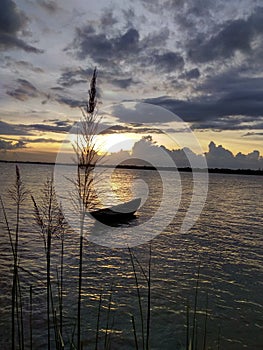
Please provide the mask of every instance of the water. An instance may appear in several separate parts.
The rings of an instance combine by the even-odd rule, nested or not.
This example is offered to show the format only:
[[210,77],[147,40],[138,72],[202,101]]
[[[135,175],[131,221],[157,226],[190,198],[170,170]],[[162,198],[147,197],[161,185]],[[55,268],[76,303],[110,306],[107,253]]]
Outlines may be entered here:
[[[198,267],[200,263],[200,273],[197,300],[197,327],[199,348],[203,350],[204,325],[207,316],[206,344],[208,349],[263,349],[263,285],[263,237],[262,233],[263,221],[263,188],[262,177],[211,174],[209,178],[209,191],[205,206],[198,220],[189,232],[180,233],[180,228],[191,199],[192,179],[191,173],[180,173],[183,193],[178,212],[173,222],[151,241],[152,256],[151,267],[151,349],[163,349],[168,350],[185,349],[187,304],[190,309],[190,325],[192,327]],[[130,256],[126,248],[119,249],[101,246],[87,240],[85,244],[83,274],[83,330],[84,348],[94,350],[100,294],[102,299],[100,317],[99,349],[104,349],[105,328],[108,322],[111,329],[111,349],[135,349],[131,315],[134,315],[139,345],[141,349],[140,317],[136,287]],[[20,275],[23,298],[26,344],[29,349],[29,287],[33,287],[33,349],[46,349],[45,278],[45,259],[43,241],[33,219],[33,207],[30,197],[23,203],[20,242]],[[130,199],[132,195],[130,184],[139,179],[146,181],[149,187],[148,193],[149,197],[144,206],[140,209],[133,225],[139,225],[147,220],[159,207],[162,194],[161,178],[151,171],[117,169],[114,177],[114,190],[122,200]],[[78,234],[71,230],[66,234],[65,241],[64,339],[68,350],[75,321],[77,302],[78,262]],[[0,250],[0,274],[0,349],[10,349],[10,303],[12,263],[8,234],[4,228],[3,215],[1,211]],[[25,184],[38,201],[42,185],[52,170],[52,166],[21,164],[20,169]],[[7,194],[7,188],[14,182],[15,169],[13,164],[0,164],[1,192]],[[54,299],[56,304],[56,270],[59,264],[60,240],[54,237],[52,248],[52,275]],[[146,243],[133,248],[134,253],[147,275],[150,244]],[[143,316],[146,321],[147,303],[147,284],[139,266],[135,261],[143,308]],[[9,196],[5,195],[4,200],[10,224],[14,225],[14,210]],[[109,298],[112,298],[111,309],[108,315]],[[167,172],[165,178],[167,182],[171,173]]]

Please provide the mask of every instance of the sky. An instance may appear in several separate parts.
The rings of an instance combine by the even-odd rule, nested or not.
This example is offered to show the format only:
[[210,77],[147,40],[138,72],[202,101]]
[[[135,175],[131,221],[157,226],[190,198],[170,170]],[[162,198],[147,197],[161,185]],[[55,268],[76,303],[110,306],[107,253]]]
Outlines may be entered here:
[[[263,1],[249,0],[155,0],[113,1],[99,0],[95,1],[81,0],[1,0],[0,11],[0,159],[46,161],[53,161],[60,146],[73,125],[81,116],[80,108],[87,99],[88,82],[95,66],[98,70],[98,109],[103,114],[104,140],[110,146],[126,138],[135,142],[128,142],[130,149],[134,143],[143,144],[145,135],[152,135],[154,140],[168,149],[188,147],[196,154],[200,156],[200,148],[210,159],[210,164],[247,167],[252,165],[256,168],[262,164],[263,146],[263,76],[262,64],[263,50]],[[166,132],[174,142],[167,143],[162,136]],[[152,108],[150,113],[144,113],[141,107],[146,105]],[[196,139],[202,148],[196,147]]]

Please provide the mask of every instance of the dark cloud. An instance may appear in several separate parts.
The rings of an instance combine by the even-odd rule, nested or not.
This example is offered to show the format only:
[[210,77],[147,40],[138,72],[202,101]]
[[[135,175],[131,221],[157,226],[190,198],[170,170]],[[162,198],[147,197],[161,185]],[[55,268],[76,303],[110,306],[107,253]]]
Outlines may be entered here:
[[73,125],[73,121],[69,120],[70,119],[65,120],[53,119],[46,119],[48,120],[43,120],[43,123],[51,123],[55,125],[61,127],[65,127],[66,125],[66,127],[70,125]]
[[1,49],[3,50],[15,48],[22,49],[27,52],[30,53],[35,53],[40,54],[38,53],[43,53],[44,51],[34,47],[28,44],[23,40],[11,34],[7,33],[1,33],[0,31],[0,51]]
[[263,132],[248,132],[245,134],[241,136],[243,137],[258,136],[263,136]]
[[24,138],[19,141],[26,143],[24,144],[33,143],[65,143],[63,142],[67,143],[71,143],[70,142],[69,140],[59,140],[52,138],[39,138],[31,139],[27,138],[27,139]]
[[69,133],[73,125],[69,120],[69,122],[65,121],[55,121],[54,123],[48,124],[44,123],[32,124],[26,126],[28,129],[42,132],[46,132],[63,133]]
[[198,79],[200,76],[200,72],[198,68],[193,68],[195,69],[192,69],[181,74],[178,78],[187,80]]
[[252,46],[255,40],[258,40],[262,42],[263,26],[263,8],[258,8],[246,19],[237,19],[227,22],[223,28],[217,33],[212,35],[208,38],[204,37],[204,35],[200,36],[189,42],[189,58],[195,62],[204,63],[216,60],[232,58],[237,51],[247,54],[252,51]]
[[175,52],[170,51],[162,54],[158,53],[153,56],[152,59],[157,71],[164,72],[172,72],[176,70],[182,70],[184,66],[184,60],[182,56]]
[[60,86],[54,86],[56,87],[51,87],[51,90],[63,92],[61,91],[64,91],[64,88]]
[[[77,124],[70,120],[46,119],[40,123],[22,124],[14,124],[0,121],[0,135],[19,136],[33,136],[36,132],[45,133],[43,132],[61,133],[63,134],[68,133],[72,133],[78,132],[77,128]],[[111,125],[102,122],[99,126],[98,133],[103,135],[112,134],[123,133],[150,134],[161,134],[164,132],[158,128],[149,126],[139,123],[135,124],[135,123],[129,124],[131,123]],[[54,139],[39,138],[31,139],[25,137],[20,139],[26,143],[43,142],[47,141],[45,142],[61,142]],[[175,130],[167,129],[166,132],[175,132]],[[185,131],[184,129],[179,131]]]
[[[140,45],[141,45],[142,50],[147,50],[147,49],[151,51],[155,48],[156,49],[156,48],[160,50],[166,45],[170,35],[170,31],[168,27],[164,27],[156,31],[154,31],[148,34],[146,37],[142,38]],[[156,55],[156,50],[155,52]]]
[[66,96],[57,95],[55,98],[55,99],[58,103],[66,105],[72,108],[81,107],[85,106],[85,105],[84,101],[77,100]]
[[79,79],[71,78],[67,80],[65,77],[63,79],[59,79],[58,82],[58,83],[65,87],[71,87],[75,85],[82,84],[87,84],[87,80],[85,79]]
[[[117,105],[113,107],[112,115],[118,118],[121,122],[136,123],[142,124],[143,123],[149,124],[158,123],[166,123],[175,120],[175,115],[168,109],[158,108],[157,103],[152,103],[153,105],[149,104],[151,103],[136,103],[131,106],[124,104]],[[157,106],[152,106],[155,104]],[[149,102],[148,101],[143,102]]]
[[[93,73],[93,69],[84,69],[80,68],[76,69],[70,69],[70,68],[63,72],[61,76],[57,82],[63,87],[71,87],[77,84],[83,83],[88,84],[89,80]],[[99,70],[99,76],[98,80],[105,82],[108,84],[110,83],[115,86],[122,88],[127,88],[138,83],[132,77],[126,77],[126,75],[121,73],[121,71],[115,71],[115,74],[112,74],[106,70]],[[97,96],[99,99],[102,95],[100,87],[97,87]]]
[[216,95],[221,96],[228,94],[241,94],[251,96],[255,91],[258,95],[263,93],[263,78],[261,77],[254,76],[253,72],[251,72],[246,67],[242,67],[234,68],[236,67],[225,70],[223,73],[216,74],[218,73],[211,72],[211,74],[208,74],[206,78],[198,87],[198,91],[204,93],[212,93]]
[[127,30],[127,32],[115,39],[113,49],[122,54],[132,53],[136,53],[138,51],[139,45],[139,33],[135,28],[131,28]]
[[13,34],[15,34],[24,27],[27,21],[27,19],[25,15],[20,11],[18,9],[14,1],[10,0],[1,0],[0,22],[0,33]]
[[99,130],[99,133],[103,135],[108,134],[127,133],[146,134],[163,134],[163,131],[157,128],[151,127],[147,127],[142,124],[122,124],[111,126],[109,126],[105,124],[101,126],[102,131],[100,132]]
[[79,68],[77,69],[68,69],[63,72],[61,76],[58,80],[58,84],[63,86],[64,87],[70,87],[77,84],[83,83],[87,83],[88,81],[88,77],[91,77],[93,73],[93,69],[90,68],[86,69]]
[[[251,91],[247,92],[244,91],[228,93],[217,99],[215,96],[205,95],[187,100],[180,100],[169,97],[162,97],[149,99],[145,99],[144,102],[160,106],[167,109],[176,114],[185,121],[188,122],[193,123],[192,127],[202,129],[233,130],[255,129],[262,128],[263,106],[262,92],[258,91]],[[154,122],[155,118],[151,120]]]
[[8,141],[4,139],[0,139],[0,151],[5,151],[18,149],[25,148],[26,146],[26,144],[22,141]]
[[192,37],[196,35],[197,31],[205,30],[208,25],[213,22],[215,9],[218,10],[218,1],[202,0],[142,0],[142,3],[148,11],[167,17],[172,17],[174,22],[180,29],[181,34],[185,37]]
[[30,98],[34,98],[39,96],[40,94],[36,87],[34,86],[28,81],[24,79],[17,79],[17,82],[19,86],[13,90],[9,90],[6,92],[9,96],[13,97],[18,100],[23,101],[25,101],[29,99]]
[[34,131],[41,132],[65,133],[68,133],[71,129],[74,123],[69,120],[59,120],[55,119],[52,121],[53,120],[48,120],[41,122],[43,123],[21,124],[14,124],[1,121],[0,122],[0,135],[26,135],[24,136],[30,135],[34,135]]
[[124,89],[125,89],[132,85],[136,84],[136,83],[132,78],[129,78],[125,79],[113,79],[111,82],[112,84]]
[[169,28],[164,27],[143,37],[135,27],[131,27],[123,31],[109,30],[106,32],[89,24],[76,30],[76,34],[73,43],[64,50],[68,51],[72,50],[80,60],[91,58],[95,63],[100,65],[103,77],[103,70],[105,73],[105,78],[111,77],[107,80],[125,79],[129,79],[123,69],[124,63],[128,66],[137,66],[144,69],[149,68],[155,71],[168,72],[182,69],[184,65],[184,58],[177,52],[163,49],[165,46],[170,34]]
[[23,30],[26,25],[28,20],[24,13],[19,11],[14,1],[10,0],[1,0],[0,23],[0,49],[4,50],[12,48],[22,49],[27,52],[36,53],[42,53],[43,51],[36,48],[26,43],[23,39],[19,38],[19,32]]
[[192,124],[192,128],[195,129],[201,129],[218,131],[231,130],[259,130],[263,129],[263,120],[261,119],[255,122],[256,121],[251,122],[249,117],[247,121],[246,118],[239,118],[237,119],[230,116],[230,117],[221,118],[217,118],[216,120],[203,121],[196,123]]
[[[171,98],[171,97],[162,96],[155,98],[149,98],[142,101],[146,103],[155,105],[160,106],[168,110],[177,115],[185,121],[190,122],[200,121],[208,119],[213,117],[212,111],[214,111],[213,104],[210,100],[206,101],[205,96],[203,101],[200,97],[199,99],[185,100],[180,100]],[[171,113],[165,120],[165,122],[169,122],[174,120],[174,117]],[[156,116],[153,120],[149,120],[149,122],[157,122],[161,119]]]
[[76,35],[74,41],[73,46],[76,50],[76,53],[79,59],[84,59],[88,57],[92,58],[95,62],[102,63],[109,62],[113,59],[120,58],[127,55],[136,55],[139,50],[139,35],[138,31],[134,28],[128,29],[125,33],[111,38],[107,36],[105,32],[97,33],[95,28],[89,24],[84,27],[76,29]]
[[21,149],[25,148],[29,145],[27,144],[37,143],[41,143],[45,144],[50,143],[62,143],[67,142],[65,143],[70,143],[70,141],[68,140],[59,140],[52,138],[36,138],[32,139],[28,138],[22,138],[18,140],[7,139],[5,138],[0,138],[0,151],[7,151]]
[[0,135],[31,135],[31,132],[24,127],[26,126],[22,125],[9,123],[2,121],[0,121]]
[[[19,124],[13,124],[1,121],[0,122],[0,135],[19,136],[33,136],[37,132],[43,133],[46,132],[58,133],[62,134],[71,133],[73,134],[78,132],[77,128],[77,124],[70,120],[47,119],[42,121],[42,123],[34,123],[25,125]],[[149,126],[149,127],[139,123],[135,124],[123,124],[109,125],[104,123],[100,123],[98,133],[102,135],[124,133],[149,134],[161,134],[164,132],[158,128]],[[36,139],[22,137],[21,140],[26,143],[55,142],[61,142],[57,140],[52,138],[34,138]],[[175,130],[168,130],[167,128],[167,132],[175,132]]]
[[42,68],[35,66],[31,63],[26,61],[20,60],[22,61],[14,61],[13,63],[15,67],[21,70],[22,70],[26,69],[36,73],[44,73],[44,70]]

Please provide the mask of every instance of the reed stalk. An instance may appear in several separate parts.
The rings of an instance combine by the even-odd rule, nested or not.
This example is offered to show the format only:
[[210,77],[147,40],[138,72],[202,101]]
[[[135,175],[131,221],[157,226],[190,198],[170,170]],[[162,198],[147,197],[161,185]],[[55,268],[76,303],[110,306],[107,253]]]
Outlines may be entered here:
[[189,341],[190,327],[190,312],[189,299],[187,300],[186,313],[186,349],[189,350],[189,343],[190,345]]
[[81,308],[82,288],[82,275],[83,255],[83,225],[84,217],[82,217],[81,220],[80,234],[79,253],[79,267],[78,286],[78,299],[77,318],[77,348],[80,349],[81,345]]
[[109,338],[108,334],[109,330],[109,325],[111,309],[112,297],[112,286],[111,286],[109,298],[107,313],[106,326],[105,336],[104,343],[104,349],[106,350],[108,348],[109,342]]
[[131,317],[132,323],[134,336],[135,342],[135,346],[136,350],[137,350],[139,349],[138,344],[137,335],[135,322],[134,317],[132,314]]
[[30,350],[33,350],[33,295],[32,286],[30,286],[30,313],[29,317],[30,333]]
[[149,255],[148,270],[148,279],[147,283],[148,289],[147,308],[147,323],[146,342],[146,350],[149,350],[150,348],[150,330],[151,312],[151,268],[152,250],[152,246],[150,241]]
[[95,346],[95,350],[98,350],[99,335],[100,321],[101,310],[102,300],[102,294],[100,294],[99,304],[98,311],[97,319],[96,330]]
[[[152,250],[152,246],[150,241],[149,255],[148,266],[148,276],[145,272],[143,267],[137,258],[132,251],[130,247],[128,247],[129,252],[130,256],[134,275],[137,294],[141,323],[142,343],[143,349],[150,350],[150,335],[151,313],[151,270]],[[135,261],[136,261],[146,281],[147,285],[147,307],[146,320],[144,321],[143,313],[142,300],[138,280],[137,272],[135,266]],[[137,336],[136,329],[134,324],[133,328],[135,340],[135,344],[137,341]],[[146,322],[146,333],[145,330],[145,323]]]
[[60,271],[60,295],[59,300],[60,318],[60,332],[62,339],[63,337],[63,282],[64,264],[64,234],[63,237],[61,240],[61,252]]
[[19,302],[19,316],[21,332],[21,349],[24,350],[24,321],[23,312],[22,295],[21,286],[19,274],[17,275],[18,293],[17,298],[19,299],[18,304]]
[[[144,326],[144,321],[142,304],[140,291],[137,274],[134,261],[134,256],[132,252],[130,247],[128,247],[129,252],[132,265],[133,273],[134,275],[136,288],[138,301],[139,307],[140,317],[141,325],[142,343],[143,350],[145,349]],[[137,343],[137,341],[136,330],[134,326],[133,330],[134,328],[135,343]],[[133,320],[134,322],[134,318],[133,316]],[[141,268],[143,267],[141,266],[140,266]],[[147,276],[146,279],[147,281]]]
[[220,346],[221,332],[221,328],[219,325],[218,330],[217,345],[217,350],[220,350]]
[[200,272],[200,268],[201,262],[199,261],[197,276],[196,283],[195,293],[194,304],[193,324],[192,333],[191,346],[191,350],[195,350],[194,349],[196,334],[196,328],[197,316],[196,318],[197,313],[197,309],[198,293],[199,286]]
[[206,298],[206,305],[205,318],[204,329],[203,344],[203,350],[207,349],[206,348],[207,336],[207,328],[208,312],[208,293],[207,291]]

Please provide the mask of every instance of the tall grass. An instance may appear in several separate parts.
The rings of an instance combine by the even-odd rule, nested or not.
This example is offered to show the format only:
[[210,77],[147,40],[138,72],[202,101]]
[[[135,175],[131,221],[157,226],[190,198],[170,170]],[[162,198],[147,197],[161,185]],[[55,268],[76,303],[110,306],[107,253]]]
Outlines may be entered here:
[[78,131],[77,140],[73,146],[76,155],[77,173],[76,180],[72,180],[76,191],[75,206],[79,216],[79,265],[78,288],[77,328],[77,348],[80,349],[81,343],[81,310],[82,288],[83,253],[84,241],[85,216],[92,203],[92,188],[94,180],[93,175],[93,170],[100,157],[98,153],[96,140],[100,119],[97,113],[96,108],[97,101],[96,96],[96,87],[97,71],[95,67],[90,84],[89,95],[89,100],[85,107],[81,109],[82,113],[82,117],[78,127]]
[[[56,339],[58,338],[56,324],[56,318],[54,314],[54,303],[52,294],[51,281],[51,259],[52,241],[55,235],[64,236],[64,218],[62,213],[61,208],[58,204],[56,199],[53,178],[48,178],[42,190],[42,197],[38,204],[34,197],[35,196],[31,196],[33,202],[34,208],[34,214],[35,220],[40,229],[41,235],[43,239],[45,255],[46,257],[46,296],[47,314],[47,318],[48,350],[52,349],[51,348],[51,310],[52,312],[54,321],[53,327],[54,325]],[[61,274],[61,278],[63,281],[63,277]],[[63,248],[63,242],[62,245]],[[62,318],[61,321],[62,324]]]
[[16,213],[15,226],[13,230],[10,225],[4,203],[1,197],[0,198],[1,205],[4,216],[5,223],[6,227],[9,237],[13,259],[13,268],[12,289],[11,293],[12,297],[11,314],[11,325],[12,333],[11,337],[12,341],[12,350],[16,349],[16,339],[18,339],[19,349],[24,349],[24,332],[23,311],[21,289],[19,275],[19,245],[20,223],[20,212],[22,203],[24,202],[28,193],[22,181],[19,168],[16,165],[16,176],[14,185],[8,191],[9,195],[12,200],[15,207]]

